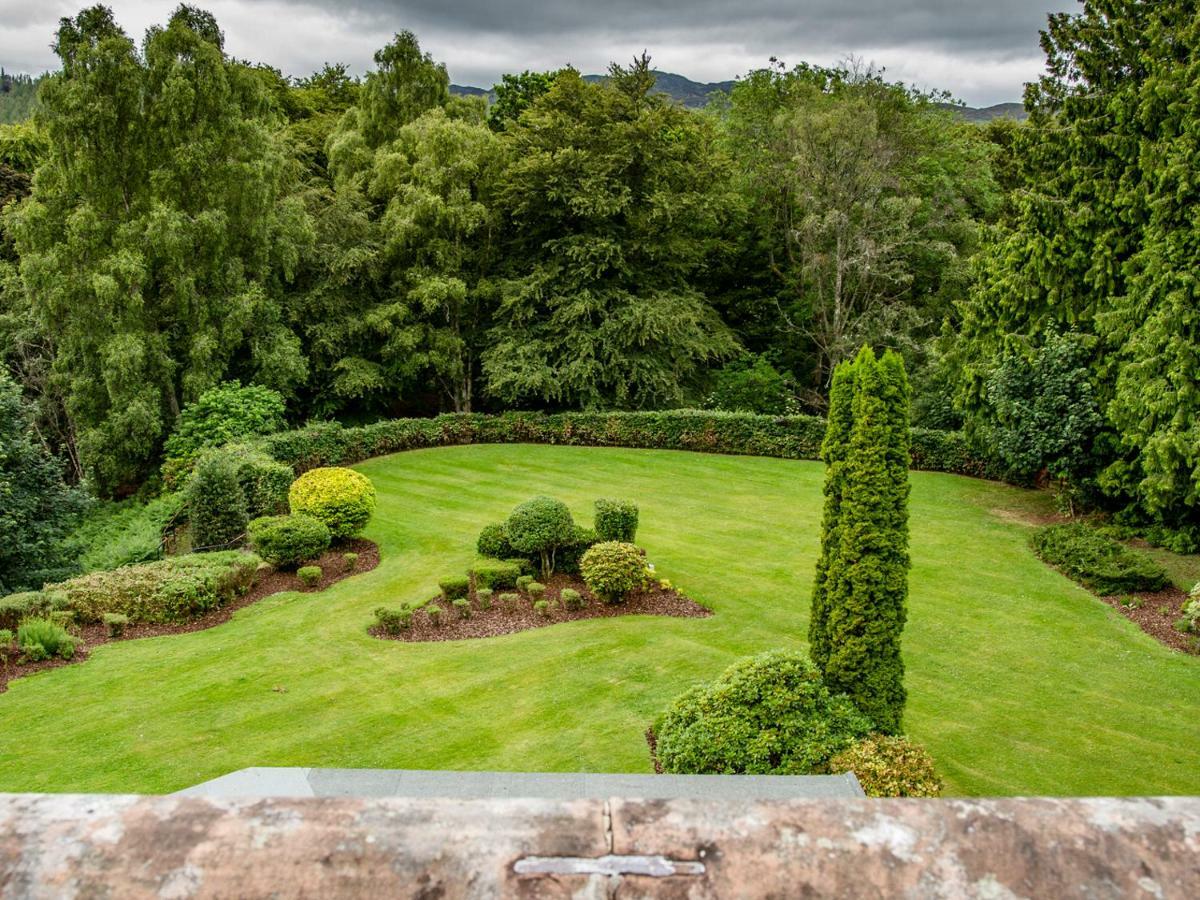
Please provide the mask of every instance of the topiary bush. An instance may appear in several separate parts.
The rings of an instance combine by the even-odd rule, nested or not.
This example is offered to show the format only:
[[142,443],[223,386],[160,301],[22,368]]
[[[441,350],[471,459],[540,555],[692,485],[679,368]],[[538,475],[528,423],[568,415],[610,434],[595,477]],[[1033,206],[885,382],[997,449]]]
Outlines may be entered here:
[[425,610],[431,624],[435,627],[441,626],[441,618],[443,611],[442,607],[435,603],[426,605]]
[[476,590],[476,598],[481,610],[485,611],[490,609],[492,605],[493,590],[486,588]]
[[565,609],[572,611],[582,609],[584,604],[582,595],[576,590],[569,588],[565,588],[560,591],[559,597]]
[[452,600],[452,606],[458,614],[461,619],[469,619],[471,616],[471,610],[470,601],[464,597]]
[[245,534],[248,523],[248,512],[244,491],[239,480],[236,462],[232,456],[218,450],[205,453],[197,461],[186,491],[193,548],[197,550],[227,549],[240,542]]
[[250,522],[247,529],[252,547],[264,560],[274,566],[284,568],[294,568],[304,561],[318,557],[329,548],[331,540],[330,531],[324,523],[308,515],[294,515],[260,517]]
[[624,599],[626,595],[644,582],[647,571],[645,559],[635,545],[622,542],[601,542],[591,547],[584,555],[580,564],[581,574],[588,587],[597,595],[609,603],[617,603]]
[[508,540],[503,523],[495,523],[484,527],[478,537],[476,547],[478,554],[484,557],[500,559],[505,559],[515,556],[515,551]]
[[592,529],[576,525],[573,529],[573,534],[570,542],[562,546],[556,551],[555,562],[556,571],[571,574],[578,574],[580,562],[583,556],[590,547],[601,541],[596,532]]
[[543,617],[548,617],[550,613],[550,606],[547,600],[538,600],[533,603],[533,610],[539,615]]
[[854,772],[867,797],[935,797],[941,795],[942,783],[935,770],[932,758],[922,746],[904,737],[875,734],[836,755],[830,760],[829,769],[832,773]]
[[412,610],[406,605],[398,609],[393,609],[381,607],[375,609],[374,614],[378,628],[388,635],[396,635],[411,626]]
[[569,510],[563,502],[548,497],[537,497],[520,505],[513,510],[505,524],[505,532],[512,547],[519,553],[539,557],[541,561],[541,571],[543,578],[548,578],[554,571],[555,552],[559,547],[571,542],[574,536],[574,524]]
[[376,492],[370,480],[359,472],[347,468],[330,467],[310,470],[295,480],[289,491],[289,503],[293,513],[307,514],[324,522],[335,540],[352,537],[360,532],[367,524],[376,507]]
[[357,553],[353,552],[346,552],[341,555],[345,565],[346,571],[353,571],[356,569],[359,557]]
[[1109,596],[1138,591],[1157,591],[1166,587],[1170,580],[1164,568],[1147,554],[1133,549],[1082,523],[1042,526],[1031,538],[1033,549],[1042,560],[1097,594]]
[[456,575],[443,578],[438,582],[443,598],[447,600],[454,600],[467,597],[470,589],[470,581],[469,577]]
[[474,580],[476,588],[500,589],[505,588],[515,588],[518,580],[521,576],[520,569],[514,562],[498,560],[484,560],[476,563],[472,568],[470,573]]
[[321,580],[323,572],[321,566],[311,565],[299,568],[296,573],[298,578],[304,586],[311,589],[317,587]]
[[499,600],[503,606],[510,609],[516,605],[520,600],[520,595],[512,592],[505,592],[500,594],[499,595]]
[[110,637],[114,638],[119,638],[124,634],[125,630],[129,623],[129,617],[120,613],[105,613],[103,616],[103,622],[106,627]]
[[636,504],[629,501],[598,499],[595,503],[594,529],[599,541],[634,543],[638,526],[639,510]]
[[17,630],[17,642],[24,657],[34,662],[52,658],[72,659],[75,655],[76,641],[63,626],[48,619],[28,619]]
[[831,757],[853,745],[872,730],[871,722],[844,696],[830,694],[814,664],[802,652],[772,651],[735,662],[714,682],[688,691],[676,699],[655,725],[657,759],[665,772],[679,774],[805,774],[823,771]]
[[532,581],[525,586],[526,592],[530,595],[531,599],[535,601],[542,599],[546,591],[546,586],[540,582]]
[[521,591],[526,591],[529,585],[534,582],[534,577],[531,575],[522,575],[518,577],[516,584],[517,589]]

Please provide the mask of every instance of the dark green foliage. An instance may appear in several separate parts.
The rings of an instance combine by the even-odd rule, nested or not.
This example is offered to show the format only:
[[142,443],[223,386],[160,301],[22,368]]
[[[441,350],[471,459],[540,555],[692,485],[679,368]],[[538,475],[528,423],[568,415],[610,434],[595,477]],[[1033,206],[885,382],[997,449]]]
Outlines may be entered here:
[[495,100],[489,107],[488,124],[493,130],[502,131],[511,123],[516,122],[524,111],[535,101],[549,90],[560,71],[536,72],[527,70],[519,74],[503,74],[501,81],[494,86]]
[[48,619],[28,619],[19,626],[17,633],[17,642],[24,657],[31,661],[39,661],[54,658],[70,659],[74,657],[77,642],[62,625]]
[[323,574],[321,566],[312,565],[300,567],[296,573],[298,578],[305,587],[314,588],[320,583]]
[[467,597],[470,589],[470,581],[469,577],[464,575],[460,576],[456,575],[443,578],[438,582],[443,598],[450,600],[455,600]]
[[0,594],[35,587],[75,571],[78,548],[66,542],[67,535],[85,509],[86,497],[82,492],[68,488],[63,479],[64,465],[50,455],[32,432],[32,410],[22,401],[19,388],[4,372],[0,371],[0,536]]
[[105,613],[102,618],[103,622],[107,629],[110,636],[115,639],[122,637],[129,622],[128,616],[120,613]]
[[569,588],[565,588],[560,591],[559,597],[565,609],[572,611],[582,609],[584,605],[582,595],[576,590]]
[[225,549],[239,543],[245,535],[249,519],[245,495],[239,479],[236,461],[228,454],[216,449],[199,457],[187,486],[187,503],[192,532],[193,548],[197,550]]
[[637,504],[630,501],[599,499],[595,501],[595,511],[594,526],[596,535],[599,541],[613,541],[633,543],[637,533],[639,512]]
[[1098,594],[1107,596],[1137,591],[1157,591],[1167,586],[1169,579],[1165,570],[1147,554],[1133,549],[1081,523],[1040,527],[1032,536],[1031,543],[1038,556],[1074,580]]
[[178,470],[193,460],[205,449],[217,447],[247,438],[276,432],[283,427],[285,407],[283,398],[278,391],[256,385],[243,386],[235,382],[228,382],[203,392],[196,401],[184,407],[164,447],[165,469]]
[[589,589],[608,603],[617,603],[624,599],[628,593],[644,583],[647,573],[645,558],[635,545],[622,542],[603,542],[593,545],[584,555],[580,564],[581,574]]
[[573,529],[573,535],[570,542],[562,546],[556,551],[555,562],[556,571],[568,574],[578,574],[580,561],[589,548],[601,540],[593,529],[575,525]]
[[78,577],[46,588],[48,594],[64,596],[63,605],[74,611],[79,621],[85,623],[100,622],[105,613],[122,613],[133,623],[164,623],[189,621],[223,605],[242,595],[253,585],[260,560],[256,555],[232,551],[200,554],[192,554]]
[[788,379],[776,369],[764,355],[741,357],[725,365],[716,374],[714,388],[708,397],[705,405],[711,408],[729,411],[737,411],[776,416],[786,415],[798,404],[794,387]]
[[825,655],[822,672],[831,692],[845,693],[882,733],[899,733],[906,696],[900,638],[907,617],[908,535],[909,388],[901,358],[889,350],[879,361],[865,346],[854,363],[851,440],[840,473],[840,500],[830,531],[822,535],[827,546],[823,602],[824,636],[817,642]]
[[520,568],[512,562],[497,560],[482,560],[475,563],[470,573],[474,580],[475,588],[515,588],[520,574]]
[[222,452],[232,457],[243,493],[249,518],[274,515],[288,511],[288,494],[290,486],[295,479],[295,474],[291,466],[278,462],[261,451],[245,445],[232,445],[224,448]]
[[667,774],[774,774],[797,775],[823,772],[832,756],[854,744],[871,730],[871,724],[846,697],[832,694],[823,683],[819,671],[805,655],[796,652],[772,651],[734,663],[714,683],[693,689],[676,698],[655,726],[658,760]]
[[559,547],[572,541],[574,537],[574,524],[569,510],[563,502],[548,497],[537,497],[520,505],[513,510],[505,524],[505,532],[513,548],[521,554],[540,556],[542,577],[548,578],[554,572],[556,551]]
[[942,783],[936,772],[932,758],[924,747],[906,738],[881,735],[873,735],[832,758],[829,768],[832,773],[853,772],[868,797],[935,797],[941,795]]
[[298,515],[262,517],[252,520],[247,527],[250,543],[255,552],[271,565],[282,568],[292,568],[307,560],[317,558],[329,547],[331,540],[329,529],[320,521],[310,516]]
[[514,556],[515,552],[511,545],[508,541],[503,523],[496,523],[484,527],[477,540],[476,549],[480,556],[498,559],[507,559]]
[[[516,557],[506,558],[504,561],[513,565],[517,566],[522,575],[526,575],[533,576],[538,572],[539,561],[526,557],[514,556]],[[557,555],[556,557],[556,567],[557,565]]]
[[186,493],[174,491],[144,503],[134,498],[117,502],[103,501],[93,504],[70,539],[81,546],[80,566],[84,572],[108,570],[131,564],[151,561],[162,557],[166,538],[173,527],[185,518]]

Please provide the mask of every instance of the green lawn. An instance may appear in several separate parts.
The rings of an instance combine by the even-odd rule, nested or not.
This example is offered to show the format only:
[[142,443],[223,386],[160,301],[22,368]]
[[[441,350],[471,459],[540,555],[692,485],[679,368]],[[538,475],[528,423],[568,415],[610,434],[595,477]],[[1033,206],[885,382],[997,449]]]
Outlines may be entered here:
[[[366,534],[383,546],[382,566],[316,595],[276,594],[210,631],[104,646],[85,663],[15,681],[0,699],[0,791],[170,791],[246,766],[318,766],[648,772],[644,727],[671,697],[696,681],[713,677],[735,657],[775,646],[803,646],[819,529],[822,469],[818,463],[652,451],[539,446],[479,446],[416,451],[361,464],[380,492],[379,510]],[[909,697],[906,728],[930,748],[953,794],[1200,794],[1200,660],[1170,652],[1032,556],[1020,516],[1041,499],[1013,488],[941,474],[913,473],[911,610],[904,641]],[[585,520],[597,495],[633,498],[642,506],[639,538],[660,572],[717,613],[705,621],[634,617],[565,624],[490,640],[418,645],[374,640],[365,631],[375,606],[427,597],[441,575],[465,569],[479,528],[537,492],[561,497]]]

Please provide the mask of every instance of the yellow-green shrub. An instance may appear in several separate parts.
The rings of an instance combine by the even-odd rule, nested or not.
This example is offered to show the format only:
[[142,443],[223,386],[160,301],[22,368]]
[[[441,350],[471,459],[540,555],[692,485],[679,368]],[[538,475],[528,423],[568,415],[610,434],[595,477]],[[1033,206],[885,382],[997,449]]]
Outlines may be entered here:
[[834,756],[830,762],[830,771],[834,773],[853,772],[867,795],[871,797],[935,797],[941,793],[942,783],[935,770],[932,758],[922,746],[905,738],[875,734]]
[[289,491],[289,502],[292,512],[309,515],[325,523],[334,539],[352,537],[365,527],[376,507],[376,495],[374,487],[367,477],[353,470],[339,467],[323,467],[310,470],[295,480]]

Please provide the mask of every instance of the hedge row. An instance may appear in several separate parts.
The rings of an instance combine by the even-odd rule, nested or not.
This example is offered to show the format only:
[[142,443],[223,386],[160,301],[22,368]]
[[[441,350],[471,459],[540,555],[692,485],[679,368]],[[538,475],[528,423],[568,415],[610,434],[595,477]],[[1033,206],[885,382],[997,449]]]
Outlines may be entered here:
[[[298,472],[320,466],[343,465],[386,454],[419,448],[479,443],[528,443],[686,450],[713,453],[801,459],[818,459],[826,420],[813,416],[776,417],[752,414],[694,410],[652,412],[559,413],[447,414],[432,418],[387,420],[365,426],[344,427],[333,422],[270,435],[258,442],[272,456],[295,467]],[[961,433],[913,428],[911,439],[912,468],[991,478],[1003,477],[1001,469],[973,455]]]

